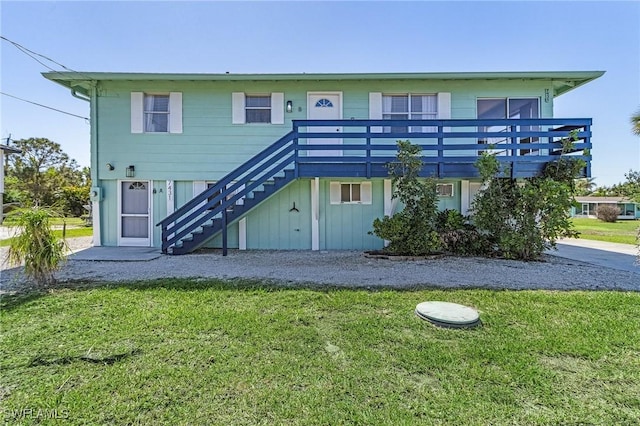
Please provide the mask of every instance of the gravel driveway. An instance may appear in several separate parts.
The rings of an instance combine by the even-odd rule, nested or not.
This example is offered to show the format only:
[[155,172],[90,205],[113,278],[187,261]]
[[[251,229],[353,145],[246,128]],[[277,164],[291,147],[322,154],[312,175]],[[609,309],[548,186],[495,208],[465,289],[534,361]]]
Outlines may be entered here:
[[[369,288],[459,288],[589,290],[640,290],[640,274],[611,269],[548,255],[540,262],[526,262],[497,259],[444,257],[433,259],[404,261],[366,258],[361,251],[230,251],[226,258],[216,251],[179,256],[162,256],[154,260],[137,262],[115,262],[68,260],[56,275],[63,288],[89,282],[94,283],[157,279],[173,277],[216,278],[226,279],[239,278],[267,280],[287,285],[300,284],[310,285]],[[4,269],[0,275],[0,292],[6,293],[29,289],[19,268]],[[73,250],[91,245],[91,237],[68,240]],[[4,257],[6,250],[0,250],[0,256]]]

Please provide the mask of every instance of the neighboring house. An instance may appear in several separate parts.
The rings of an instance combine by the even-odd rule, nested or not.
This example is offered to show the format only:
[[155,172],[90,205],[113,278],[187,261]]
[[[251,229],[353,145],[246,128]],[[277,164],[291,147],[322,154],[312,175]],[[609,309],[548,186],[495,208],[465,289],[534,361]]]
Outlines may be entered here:
[[21,150],[4,145],[0,144],[0,224],[2,224],[4,217],[4,194],[5,160],[5,156],[10,154],[21,153]]
[[73,96],[86,98],[91,104],[91,160],[94,243],[109,246],[154,246],[175,254],[186,253],[203,246],[246,249],[374,249],[383,247],[383,241],[369,233],[374,219],[396,211],[386,164],[395,159],[397,139],[407,139],[422,144],[425,164],[423,175],[439,178],[440,208],[456,209],[466,214],[480,185],[474,163],[481,151],[495,152],[512,177],[528,177],[537,174],[545,164],[561,155],[562,140],[577,131],[574,154],[587,161],[582,175],[590,177],[590,157],[582,151],[591,148],[591,118],[553,119],[554,98],[603,75],[600,71],[576,72],[403,73],[385,74],[164,74],[49,72],[43,76],[71,89]]
[[589,196],[583,196],[575,198],[580,207],[572,207],[571,213],[572,217],[581,217],[596,218],[596,210],[598,206],[607,205],[619,208],[620,212],[618,219],[623,220],[627,220],[640,219],[640,204],[624,197],[611,197]]

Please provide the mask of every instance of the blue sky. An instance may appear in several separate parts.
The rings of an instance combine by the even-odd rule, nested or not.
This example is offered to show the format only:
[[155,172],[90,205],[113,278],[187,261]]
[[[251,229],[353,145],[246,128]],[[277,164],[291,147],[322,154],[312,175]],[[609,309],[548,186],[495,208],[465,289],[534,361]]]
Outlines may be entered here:
[[[179,2],[0,1],[1,35],[77,71],[236,73],[360,72],[525,71],[606,70],[606,75],[555,100],[556,117],[593,117],[593,175],[600,186],[624,181],[624,172],[640,169],[640,139],[630,133],[629,116],[640,107],[640,3],[604,1],[470,2],[337,2]],[[46,137],[57,142],[82,165],[89,165],[89,124],[84,120],[29,104],[0,95],[0,138]],[[88,104],[71,96],[68,90],[44,79],[39,73],[49,70],[2,40],[0,91],[88,118]]]

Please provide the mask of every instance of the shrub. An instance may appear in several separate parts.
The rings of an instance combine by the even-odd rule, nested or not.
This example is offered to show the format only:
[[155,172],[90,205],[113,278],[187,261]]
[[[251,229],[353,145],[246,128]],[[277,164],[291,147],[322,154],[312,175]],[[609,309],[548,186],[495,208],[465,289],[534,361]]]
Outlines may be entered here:
[[[485,152],[478,160],[476,164],[485,185],[484,189],[479,192],[473,203],[474,223],[483,234],[487,235],[488,241],[495,242],[494,248],[496,253],[508,258],[527,260],[533,260],[539,258],[545,250],[555,246],[555,241],[561,237],[571,237],[577,234],[572,228],[569,213],[573,200],[573,183],[582,163],[561,158],[561,162],[552,162],[546,167],[542,176],[518,180],[501,176],[500,164],[494,156]],[[567,173],[567,169],[571,169],[571,173]]]
[[612,223],[616,222],[618,217],[621,213],[621,209],[616,206],[610,205],[600,205],[596,208],[595,212],[597,219],[606,222]]
[[49,222],[52,212],[46,209],[36,207],[32,209],[20,210],[11,214],[15,217],[18,230],[17,234],[11,239],[8,255],[9,262],[19,264],[24,262],[25,275],[35,280],[38,285],[49,284],[55,281],[53,274],[58,268],[64,257],[65,242],[53,234]]
[[435,221],[438,200],[436,190],[436,184],[434,179],[419,179],[419,173],[424,165],[420,157],[421,147],[408,141],[397,141],[398,146],[397,161],[388,165],[389,173],[392,177],[394,187],[393,198],[397,198],[404,204],[404,209],[391,217],[386,216],[382,219],[375,219],[373,223],[373,234],[388,241],[389,245],[385,248],[386,252],[398,255],[411,255],[415,256],[429,254],[440,250],[440,239],[435,229]]

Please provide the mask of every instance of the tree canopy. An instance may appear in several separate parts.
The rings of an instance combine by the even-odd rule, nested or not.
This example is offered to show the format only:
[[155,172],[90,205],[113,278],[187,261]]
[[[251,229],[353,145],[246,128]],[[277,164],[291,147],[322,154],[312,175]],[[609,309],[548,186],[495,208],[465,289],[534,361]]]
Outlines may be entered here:
[[88,167],[81,169],[75,160],[71,158],[64,152],[59,144],[46,138],[31,138],[14,141],[13,146],[23,152],[8,157],[6,188],[6,202],[20,202],[24,207],[39,206],[59,207],[65,214],[78,215],[83,214],[83,204],[87,203],[90,184]]

